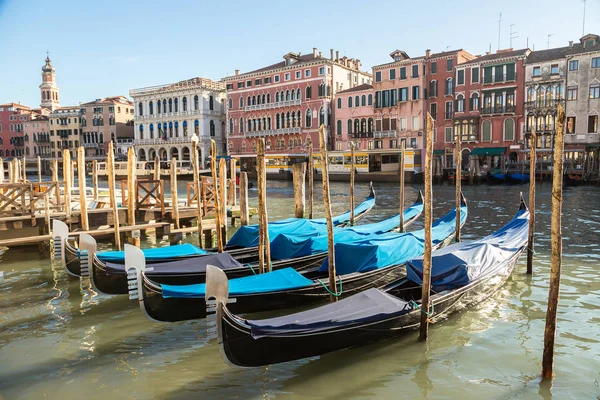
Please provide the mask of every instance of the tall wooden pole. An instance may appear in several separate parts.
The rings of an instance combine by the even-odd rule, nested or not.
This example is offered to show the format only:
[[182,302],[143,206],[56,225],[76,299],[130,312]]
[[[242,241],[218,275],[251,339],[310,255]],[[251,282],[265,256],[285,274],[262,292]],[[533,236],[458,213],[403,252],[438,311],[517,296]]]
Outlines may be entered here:
[[[128,150],[128,172],[127,185],[128,195],[127,197],[128,201],[127,207],[128,223],[131,227],[136,225],[135,218],[135,212],[137,192],[136,187],[136,158],[134,149],[131,146]],[[140,247],[140,239],[132,237],[132,241],[135,246]]]
[[399,200],[400,204],[399,211],[399,226],[400,232],[404,232],[404,218],[403,211],[404,213],[405,191],[404,189],[405,185],[405,141],[401,139],[400,169],[400,195]]
[[98,171],[97,166],[97,160],[93,160],[92,163],[92,177],[93,193],[93,197],[95,201],[98,200],[98,179],[97,175]]
[[296,163],[292,165],[293,184],[294,190],[294,216],[297,218],[304,218],[305,210],[305,204],[306,168],[306,163]]
[[0,184],[3,184],[5,179],[4,162],[2,158],[0,156]]
[[236,192],[237,194],[237,183],[236,179],[237,175],[236,164],[236,159],[232,157],[230,160],[230,168],[231,174],[230,172],[231,180],[231,189],[232,193],[230,194],[231,198],[231,202],[230,206],[233,207],[237,205]]
[[115,243],[118,250],[121,250],[121,244],[120,229],[118,207],[116,199],[115,180],[115,172],[114,168],[115,166],[113,146],[113,142],[109,141],[108,145],[107,162],[108,183],[109,191],[110,203],[113,213],[113,223],[114,227]]
[[174,156],[171,161],[170,172],[171,199],[173,213],[174,225],[176,229],[180,229],[179,214],[178,201],[177,178],[176,158]]
[[529,210],[530,214],[528,243],[527,262],[527,274],[531,275],[533,271],[534,247],[535,216],[535,202],[536,180],[535,170],[536,160],[536,133],[534,129],[531,134],[530,145],[530,177],[529,200]]
[[77,166],[78,174],[79,195],[80,205],[80,214],[81,226],[84,231],[89,231],[89,223],[87,207],[86,184],[86,179],[85,174],[86,170],[85,165],[85,149],[81,146],[78,150],[78,168]]
[[69,224],[71,217],[71,175],[71,161],[70,154],[69,150],[65,149],[63,151],[63,168],[64,190],[64,199],[66,215],[66,219]]
[[246,172],[240,172],[240,222],[243,227],[249,224],[248,217],[249,210],[248,209],[248,180]]
[[423,273],[421,310],[420,333],[420,340],[427,340],[429,318],[426,313],[429,313],[430,305],[431,270],[432,264],[432,172],[431,168],[432,164],[433,148],[433,119],[428,112],[427,119],[426,145],[425,160],[424,179],[425,183],[424,188],[425,191],[424,196],[424,227],[425,231],[424,240]]
[[60,184],[58,176],[58,158],[57,160],[56,158],[52,160],[52,181],[56,183],[55,191],[55,195],[56,205],[60,206],[61,202],[60,193]]
[[216,142],[211,139],[211,166],[213,185],[213,189],[215,205],[215,219],[217,239],[217,246],[219,252],[223,252],[224,246],[223,239],[221,235],[222,232],[221,227],[221,208],[219,192],[217,175],[216,156],[217,158]]
[[313,194],[314,190],[313,186],[314,180],[313,171],[314,173],[313,156],[313,146],[312,141],[310,137],[307,138],[308,156],[308,163],[307,167],[308,171],[308,218],[311,219],[313,218]]
[[37,166],[38,182],[42,182],[41,165],[41,159],[39,155],[37,158]]
[[328,172],[328,159],[326,145],[326,135],[324,125],[321,125],[319,129],[319,139],[321,160],[323,195],[326,217],[328,236],[328,267],[329,279],[330,301],[333,302],[337,301],[338,296],[336,284],[336,272],[335,259],[334,238],[334,234],[331,209],[330,198]]
[[156,155],[155,158],[154,164],[153,179],[155,180],[159,180],[160,178],[160,160],[158,155]]
[[271,271],[270,242],[268,227],[268,217],[266,203],[266,176],[265,153],[265,146],[264,139],[258,139],[257,154],[257,182],[258,188],[259,212],[259,272]]
[[350,225],[353,226],[355,225],[355,215],[354,211],[355,205],[355,199],[354,194],[355,196],[355,146],[353,142],[350,142],[351,154],[351,160],[350,183]]
[[198,231],[199,245],[201,248],[203,244],[202,240],[203,228],[203,198],[201,195],[200,185],[199,170],[199,164],[197,147],[198,143],[198,137],[194,134],[192,138],[192,158],[193,176],[194,192],[196,193],[197,201],[197,225]]
[[8,161],[8,183],[14,183],[13,180],[14,180],[13,175],[14,164],[11,160],[9,163]]
[[221,219],[221,237],[223,242],[226,242],[227,216],[227,164],[225,159],[221,158],[219,162],[219,183],[220,197],[221,205],[220,203]]
[[23,183],[27,182],[26,169],[26,156],[23,156],[22,161],[22,175]]
[[460,132],[457,132],[455,142],[456,161],[455,184],[456,216],[455,239],[457,243],[461,241],[460,231],[461,221],[460,213],[461,209],[461,194],[462,172],[461,166],[462,162],[461,136]]
[[556,122],[556,129],[554,145],[553,165],[552,206],[551,229],[551,270],[549,295],[544,336],[544,345],[542,365],[542,380],[551,380],[553,376],[554,346],[555,340],[561,271],[562,257],[562,233],[561,229],[562,195],[563,164],[564,140],[564,129],[565,113],[562,104],[559,104]]

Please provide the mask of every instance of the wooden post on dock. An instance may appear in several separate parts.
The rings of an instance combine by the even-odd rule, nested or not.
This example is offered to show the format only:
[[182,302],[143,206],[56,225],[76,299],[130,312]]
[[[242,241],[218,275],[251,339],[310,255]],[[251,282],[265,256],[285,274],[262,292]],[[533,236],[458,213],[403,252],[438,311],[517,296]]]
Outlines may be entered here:
[[64,202],[65,206],[66,218],[67,223],[70,223],[71,217],[71,180],[72,165],[69,150],[65,149],[63,151],[63,168],[64,190]]
[[248,180],[246,172],[241,172],[240,175],[240,225],[245,226],[249,224],[248,218],[249,211],[248,208]]
[[305,210],[305,196],[306,174],[306,163],[296,163],[292,165],[293,180],[294,194],[294,216],[297,218],[304,218]]
[[37,158],[37,166],[38,182],[42,182],[41,164],[41,159],[39,155]]
[[78,150],[78,168],[77,166],[78,174],[79,195],[80,209],[80,216],[81,228],[85,231],[89,231],[89,223],[87,207],[86,184],[86,180],[85,175],[86,171],[85,164],[85,150],[82,145]]
[[473,156],[470,156],[469,159],[469,185],[473,185],[474,183],[474,175],[475,169],[474,164],[474,160]]
[[456,213],[455,241],[460,243],[461,239],[460,234],[461,218],[460,214],[461,208],[461,194],[462,174],[462,170],[461,166],[462,162],[461,133],[457,131],[455,140],[456,148],[455,146],[456,160],[455,187]]
[[154,164],[153,179],[155,180],[159,180],[160,178],[160,160],[158,155],[156,155],[155,158]]
[[97,160],[93,160],[92,163],[92,178],[93,194],[93,198],[96,202],[98,199],[98,191],[97,164]]
[[270,261],[270,241],[268,227],[268,219],[266,203],[266,181],[265,150],[264,138],[259,138],[257,145],[257,176],[258,194],[259,236],[259,272],[262,273],[271,270]]
[[405,141],[401,139],[400,168],[400,186],[399,209],[399,226],[400,232],[404,232],[404,214],[403,216],[404,209],[405,195],[404,191],[405,183],[405,175],[404,171],[405,167]]
[[199,164],[197,148],[198,141],[198,137],[194,134],[191,139],[192,143],[192,157],[193,179],[194,191],[196,195],[197,201],[197,225],[198,233],[199,247],[203,246],[202,238],[203,230],[203,199],[201,195],[199,173]]
[[221,158],[219,162],[219,183],[220,199],[221,205],[220,203],[221,231],[221,237],[224,244],[226,242],[227,216],[227,164],[225,159]]
[[10,161],[8,163],[7,161],[8,169],[8,183],[13,183],[13,163],[14,162]]
[[527,274],[531,275],[533,271],[534,247],[535,216],[535,205],[536,177],[535,173],[536,157],[536,133],[534,128],[531,133],[530,148],[530,177],[529,200],[529,211],[530,213],[528,241],[527,264]]
[[26,156],[23,156],[22,161],[22,175],[23,183],[25,183],[27,182],[26,169]]
[[5,175],[4,168],[4,162],[1,156],[0,159],[0,184],[3,184],[4,182]]
[[559,104],[556,122],[556,128],[554,144],[552,187],[551,244],[551,266],[550,285],[544,337],[544,345],[542,365],[542,380],[552,380],[553,376],[554,347],[555,341],[557,318],[562,260],[562,235],[561,226],[563,169],[564,135],[564,131],[565,113],[562,104]]
[[337,291],[336,282],[335,250],[334,245],[334,234],[331,209],[330,198],[328,172],[328,159],[326,145],[326,135],[324,125],[321,125],[319,129],[319,139],[321,159],[322,181],[324,205],[325,209],[328,235],[328,270],[329,280],[330,302],[336,302],[339,296]]
[[212,138],[211,140],[211,167],[213,184],[215,208],[215,219],[218,251],[223,253],[224,247],[221,225],[221,205],[218,186],[217,171],[216,160],[217,156],[216,143]]
[[75,187],[75,166],[76,160],[71,159],[70,164],[70,172],[71,186],[72,188]]
[[[136,156],[133,147],[128,148],[127,181],[127,188],[128,192],[127,199],[127,209],[128,223],[131,227],[136,225],[135,218],[137,190],[136,189]],[[140,238],[133,236],[133,231],[129,242],[139,248],[140,245]]]
[[56,158],[52,160],[52,181],[56,183],[55,192],[55,196],[56,206],[60,206],[61,202],[60,193],[60,184],[58,176],[58,158],[57,160]]
[[110,203],[113,213],[114,240],[118,250],[121,250],[121,246],[120,227],[119,218],[118,207],[116,199],[115,180],[115,173],[114,168],[115,164],[114,157],[113,142],[109,141],[108,145],[107,164],[108,183],[109,191]]
[[172,208],[173,212],[173,216],[175,229],[180,229],[179,217],[178,198],[177,182],[176,159],[174,156],[171,161],[170,172],[171,198]]
[[308,174],[308,218],[311,219],[313,218],[313,188],[314,178],[313,173],[314,169],[313,160],[313,148],[312,141],[310,137],[308,137],[306,142],[308,155],[308,162],[307,166]]
[[[432,178],[431,164],[433,151],[433,120],[430,114],[427,114],[426,149],[425,153],[424,186],[424,228],[425,232],[424,237],[423,275],[422,280],[421,312],[420,329],[420,340],[427,340],[429,319],[431,275],[432,259]],[[459,202],[458,207],[461,207]]]
[[354,211],[355,205],[355,144],[352,142],[350,142],[351,156],[351,160],[350,183],[350,225],[353,226],[355,225],[355,215]]
[[232,157],[230,160],[230,167],[231,185],[230,183],[231,190],[230,197],[231,199],[230,206],[233,207],[237,205],[237,201],[236,197],[237,191],[237,184],[236,179],[237,175],[236,166],[236,159]]

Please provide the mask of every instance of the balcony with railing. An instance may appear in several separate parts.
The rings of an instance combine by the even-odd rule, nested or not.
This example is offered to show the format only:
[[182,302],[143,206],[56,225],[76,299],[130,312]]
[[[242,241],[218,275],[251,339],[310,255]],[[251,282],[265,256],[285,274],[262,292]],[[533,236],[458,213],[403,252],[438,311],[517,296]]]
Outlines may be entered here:
[[143,120],[151,120],[182,116],[190,116],[199,115],[203,114],[208,115],[218,116],[224,114],[219,111],[215,110],[202,110],[193,110],[173,112],[151,114],[139,115],[134,118],[138,121]]
[[100,143],[83,143],[83,147],[86,148],[98,148],[100,145]]
[[173,144],[178,144],[191,143],[191,137],[170,137],[166,139],[158,138],[136,139],[134,142],[135,145],[150,145]]
[[300,134],[302,128],[298,127],[294,127],[290,128],[286,128],[266,130],[254,131],[248,132],[244,135],[249,138],[256,137],[261,137],[273,135],[296,134]]
[[482,80],[483,85],[488,85],[497,83],[512,82],[516,81],[516,78],[517,74],[515,73],[513,74],[505,74],[489,76],[484,76]]
[[540,109],[556,109],[559,104],[564,104],[564,99],[540,99],[542,100],[529,101],[525,102],[525,106],[527,110]]
[[378,139],[387,138],[395,138],[397,137],[397,133],[396,130],[387,130],[383,131],[375,131],[374,134],[374,138]]
[[483,115],[500,114],[504,114],[515,113],[516,107],[513,105],[508,105],[506,106],[495,106],[485,107],[481,108],[480,113]]
[[526,126],[525,129],[525,133],[527,134],[531,134],[534,130],[535,129],[536,134],[540,135],[541,134],[553,134],[555,130],[555,129],[554,125],[550,124],[538,124],[540,125]]
[[252,105],[248,105],[245,107],[245,111],[263,110],[281,107],[293,106],[302,105],[302,99],[296,99],[294,100],[288,100],[276,102],[259,104]]
[[373,131],[369,132],[361,132],[349,133],[349,135],[348,136],[353,139],[366,138],[374,138],[375,134],[375,132],[371,132]]

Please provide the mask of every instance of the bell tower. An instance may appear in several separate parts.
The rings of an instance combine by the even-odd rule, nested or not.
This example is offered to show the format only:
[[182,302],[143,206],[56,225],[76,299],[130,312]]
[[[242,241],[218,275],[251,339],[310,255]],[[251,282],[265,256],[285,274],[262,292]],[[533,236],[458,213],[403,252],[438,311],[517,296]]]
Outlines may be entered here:
[[41,107],[48,109],[52,111],[60,106],[59,103],[59,89],[55,81],[55,70],[51,63],[49,56],[47,55],[45,62],[45,64],[42,68],[42,84],[38,87],[40,88],[41,102]]

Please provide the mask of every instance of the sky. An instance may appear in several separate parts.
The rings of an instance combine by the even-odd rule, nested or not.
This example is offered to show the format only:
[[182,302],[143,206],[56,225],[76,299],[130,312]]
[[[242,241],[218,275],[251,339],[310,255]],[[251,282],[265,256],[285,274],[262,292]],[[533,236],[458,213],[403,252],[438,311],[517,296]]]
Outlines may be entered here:
[[[388,54],[397,49],[404,50],[411,56],[421,56],[427,48],[434,52],[462,48],[475,55],[498,49],[499,14],[503,13],[500,28],[500,48],[510,48],[510,24],[515,35],[512,48],[546,49],[549,33],[551,47],[567,46],[569,40],[577,41],[582,35],[584,3],[580,0],[505,0],[497,2],[467,0],[393,1],[318,0],[276,1],[132,0],[73,1],[69,0],[0,0],[0,103],[17,102],[38,108],[40,101],[41,70],[48,50],[54,67],[62,105],[73,105],[103,97],[128,94],[130,89],[170,83],[199,76],[216,80],[233,74],[236,68],[243,72],[281,61],[283,55],[291,51],[309,54],[315,46],[328,57],[331,47],[347,57],[360,59],[364,70],[391,61]],[[585,31],[600,34],[600,0],[587,0]]]

